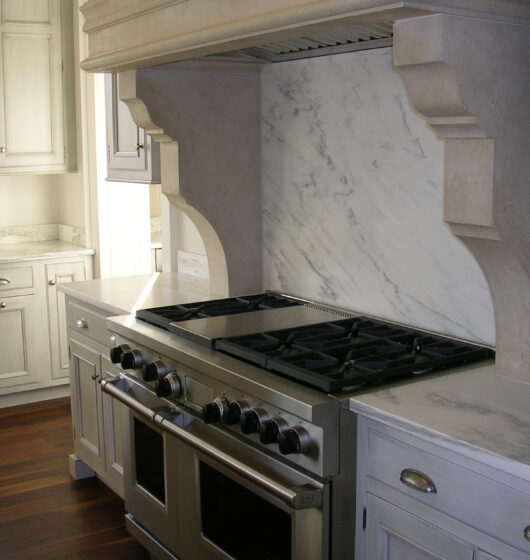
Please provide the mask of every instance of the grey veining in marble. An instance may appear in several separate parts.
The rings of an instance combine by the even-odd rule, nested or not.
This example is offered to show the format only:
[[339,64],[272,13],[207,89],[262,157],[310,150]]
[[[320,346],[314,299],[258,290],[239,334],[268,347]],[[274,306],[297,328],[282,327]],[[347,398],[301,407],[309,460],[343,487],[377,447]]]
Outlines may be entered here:
[[[350,399],[350,410],[362,413],[405,429],[413,427],[416,431],[439,439],[473,458],[481,459],[497,467],[500,462],[515,474],[530,476],[530,385],[495,375],[495,366],[486,366],[450,374],[430,377],[420,380],[355,396]],[[506,459],[518,462],[519,466],[510,464]]]
[[0,245],[7,244],[26,243],[52,241],[57,239],[80,246],[85,246],[85,229],[78,226],[72,226],[61,224],[45,224],[43,225],[31,225],[7,227],[0,227]]
[[58,224],[45,224],[43,225],[32,225],[22,226],[0,227],[0,244],[24,243],[33,242],[48,241],[58,239]]
[[495,341],[493,311],[490,294],[484,276],[471,254],[450,232],[442,220],[443,144],[410,107],[402,82],[391,66],[391,49],[381,49],[266,66],[262,73],[262,150],[264,249],[264,286],[347,309],[491,344]]

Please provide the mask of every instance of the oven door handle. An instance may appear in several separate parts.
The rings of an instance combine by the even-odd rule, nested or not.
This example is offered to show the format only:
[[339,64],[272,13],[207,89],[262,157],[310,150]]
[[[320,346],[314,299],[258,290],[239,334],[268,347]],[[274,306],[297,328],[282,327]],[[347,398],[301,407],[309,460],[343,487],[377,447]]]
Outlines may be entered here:
[[238,475],[262,489],[267,493],[277,498],[294,510],[299,510],[320,507],[323,501],[323,489],[308,484],[292,488],[280,483],[252,468],[177,425],[171,420],[181,413],[163,408],[154,410],[140,402],[122,388],[130,381],[122,378],[116,379],[106,379],[101,384],[102,390],[107,393],[162,429],[215,461],[230,471]]
[[156,421],[161,428],[210,458],[230,471],[238,475],[262,489],[268,494],[273,495],[294,510],[314,508],[322,505],[323,489],[308,484],[292,488],[278,482],[245,464],[174,423],[170,418],[164,417],[161,421],[158,415]]
[[122,377],[110,378],[104,379],[101,383],[101,389],[127,406],[149,421],[154,422],[154,419],[158,412],[145,405],[136,399],[123,389],[122,387],[129,387],[129,380]]

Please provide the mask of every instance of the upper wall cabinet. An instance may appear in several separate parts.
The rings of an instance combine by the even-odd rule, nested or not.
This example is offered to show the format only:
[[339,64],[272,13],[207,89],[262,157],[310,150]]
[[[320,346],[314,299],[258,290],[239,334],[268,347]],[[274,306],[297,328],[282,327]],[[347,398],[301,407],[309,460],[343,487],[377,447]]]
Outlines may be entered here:
[[128,107],[119,97],[119,81],[116,75],[107,74],[105,78],[107,137],[107,179],[115,181],[151,183],[160,183],[160,167],[159,144],[152,141],[142,128],[138,127],[133,120]]
[[75,169],[75,123],[72,21],[72,2],[67,0],[0,0],[0,174],[23,173],[64,172]]

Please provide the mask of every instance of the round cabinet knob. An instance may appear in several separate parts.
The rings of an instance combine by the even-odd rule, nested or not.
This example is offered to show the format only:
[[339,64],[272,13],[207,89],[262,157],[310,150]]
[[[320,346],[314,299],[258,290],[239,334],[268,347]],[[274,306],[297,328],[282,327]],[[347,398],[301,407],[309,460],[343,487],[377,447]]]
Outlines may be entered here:
[[295,426],[280,433],[278,438],[279,450],[283,455],[307,453],[311,447],[311,440],[307,431],[302,426]]
[[260,441],[265,444],[277,443],[280,433],[286,430],[288,427],[286,420],[280,417],[275,417],[260,424]]
[[154,381],[161,378],[170,373],[171,369],[170,367],[160,360],[155,360],[144,365],[142,369],[142,377],[144,381]]
[[55,286],[57,284],[56,280],[53,280],[53,279],[49,281],[49,285],[51,286]]
[[260,429],[260,423],[265,421],[269,418],[265,410],[259,408],[255,408],[246,412],[241,415],[240,422],[241,430],[243,434],[247,434],[258,433]]
[[222,419],[224,424],[229,425],[234,425],[240,422],[241,416],[244,412],[248,411],[250,407],[246,402],[242,401],[234,401],[229,404],[227,409],[224,414]]
[[114,347],[110,349],[110,359],[113,364],[115,364],[120,363],[122,354],[126,351],[129,351],[130,349],[129,345],[126,344],[122,344]]
[[155,392],[157,396],[162,397],[170,397],[179,398],[181,391],[181,386],[179,378],[174,374],[168,374],[164,378],[156,380],[155,388]]
[[4,302],[0,302],[0,309],[5,309],[7,306],[8,305]]
[[88,328],[88,324],[85,318],[80,318],[75,321],[76,328],[84,329]]
[[123,369],[137,369],[141,367],[145,363],[145,359],[141,352],[136,349],[124,351],[121,355],[120,362]]

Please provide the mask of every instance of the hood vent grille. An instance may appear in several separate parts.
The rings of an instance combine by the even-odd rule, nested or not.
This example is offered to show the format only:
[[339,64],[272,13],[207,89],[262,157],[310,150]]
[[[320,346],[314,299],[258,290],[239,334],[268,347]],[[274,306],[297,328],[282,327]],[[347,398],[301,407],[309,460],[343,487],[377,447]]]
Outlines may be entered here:
[[244,60],[263,60],[271,62],[281,62],[291,60],[336,54],[392,46],[393,24],[389,22],[344,28],[327,32],[321,32],[313,35],[290,39],[279,40],[235,51],[214,55],[217,59],[219,57]]

